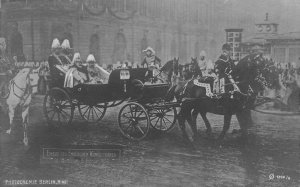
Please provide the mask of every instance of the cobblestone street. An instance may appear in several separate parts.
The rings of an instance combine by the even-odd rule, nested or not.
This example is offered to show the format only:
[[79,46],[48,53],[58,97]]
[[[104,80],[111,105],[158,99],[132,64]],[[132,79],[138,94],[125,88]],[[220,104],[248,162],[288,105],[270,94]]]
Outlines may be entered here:
[[[141,142],[132,142],[123,138],[117,127],[116,117],[119,107],[110,109],[103,120],[97,124],[91,124],[87,125],[78,118],[71,127],[64,127],[54,133],[47,130],[41,111],[41,105],[42,97],[40,96],[35,99],[30,111],[29,147],[25,148],[22,144],[16,143],[7,134],[1,133],[0,166],[0,174],[1,186],[3,186],[6,180],[19,180],[23,179],[34,180],[50,179],[57,180],[67,180],[68,186],[142,186],[222,186],[299,186],[300,182],[299,147],[299,117],[288,118],[264,115],[253,113],[255,124],[251,131],[249,143],[245,145],[239,143],[235,134],[228,133],[222,145],[215,144],[214,140],[207,138],[204,133],[205,129],[200,117],[198,119],[198,127],[202,136],[195,144],[195,151],[185,144],[177,127],[167,134],[158,134],[151,132],[150,136]],[[124,154],[120,159],[112,160],[100,160],[92,164],[77,162],[70,164],[44,164],[39,162],[39,155],[40,147],[47,146],[70,145],[100,145],[103,144],[115,144],[124,146]],[[221,116],[209,115],[213,127],[214,137],[220,132],[222,127],[221,122]],[[235,117],[230,132],[238,126]]]

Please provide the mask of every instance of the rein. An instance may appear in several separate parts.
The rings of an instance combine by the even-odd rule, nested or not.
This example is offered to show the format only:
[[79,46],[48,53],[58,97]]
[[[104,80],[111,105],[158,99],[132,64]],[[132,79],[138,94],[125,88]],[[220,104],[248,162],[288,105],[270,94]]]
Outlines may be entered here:
[[[30,73],[31,73],[33,69],[30,69],[30,70],[27,75],[26,78],[26,86],[27,87],[23,88],[16,84],[16,81],[15,83],[14,79],[10,81],[10,87],[11,85],[13,90],[12,90],[14,95],[22,101],[26,101],[28,97],[32,94],[32,89],[33,87],[37,87],[39,85],[37,84],[31,85],[30,82]],[[19,96],[15,91],[15,88],[17,88],[23,92],[23,95]]]

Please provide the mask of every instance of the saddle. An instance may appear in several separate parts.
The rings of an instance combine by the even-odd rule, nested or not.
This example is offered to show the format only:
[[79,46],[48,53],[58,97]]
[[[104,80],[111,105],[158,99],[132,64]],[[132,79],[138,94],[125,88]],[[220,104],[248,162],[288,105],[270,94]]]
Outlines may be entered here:
[[193,81],[194,85],[205,88],[206,92],[205,95],[209,97],[213,97],[218,95],[226,93],[226,91],[229,91],[229,89],[227,85],[224,83],[228,82],[225,78],[221,78],[207,77],[201,77],[198,79],[196,79]]

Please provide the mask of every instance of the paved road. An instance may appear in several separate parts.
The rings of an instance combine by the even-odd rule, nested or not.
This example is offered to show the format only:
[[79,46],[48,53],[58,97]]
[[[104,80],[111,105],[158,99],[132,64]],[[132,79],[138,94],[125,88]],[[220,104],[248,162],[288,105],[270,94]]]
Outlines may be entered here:
[[[191,149],[183,140],[177,127],[167,134],[157,134],[153,131],[148,138],[140,142],[132,142],[124,139],[118,129],[116,117],[119,109],[118,107],[109,110],[103,120],[98,124],[87,125],[77,116],[71,128],[63,127],[59,131],[51,132],[46,128],[46,124],[41,112],[41,97],[36,97],[30,111],[30,125],[29,129],[30,145],[27,149],[13,140],[23,135],[16,132],[14,138],[2,132],[0,136],[0,186],[4,186],[5,180],[20,179],[66,179],[69,186],[81,187],[86,186],[229,186],[300,186],[300,117],[278,117],[253,113],[255,124],[251,129],[249,141],[246,145],[239,143],[238,138],[235,134],[228,133],[222,145],[218,145],[204,134],[205,129],[200,116],[198,120],[198,127],[202,136],[195,144],[195,149]],[[74,145],[100,145],[102,144],[116,144],[124,146],[124,154],[120,159],[110,160],[98,160],[92,164],[88,163],[74,162],[70,164],[47,164],[39,162],[39,155],[40,147],[47,146]],[[213,127],[214,137],[222,130],[222,116],[208,115]],[[234,117],[230,131],[238,126]]]

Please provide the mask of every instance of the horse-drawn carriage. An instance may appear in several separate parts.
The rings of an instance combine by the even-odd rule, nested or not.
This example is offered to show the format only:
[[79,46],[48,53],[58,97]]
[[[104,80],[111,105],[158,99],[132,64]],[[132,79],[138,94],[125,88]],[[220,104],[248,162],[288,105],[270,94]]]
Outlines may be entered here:
[[[128,138],[134,140],[140,140],[147,136],[150,126],[159,131],[169,131],[175,125],[177,112],[175,107],[177,103],[168,101],[165,97],[169,89],[169,83],[144,84],[147,80],[147,68],[129,69],[126,68],[113,70],[109,76],[108,84],[78,84],[71,88],[64,87],[64,73],[59,72],[58,77],[53,77],[50,81],[50,89],[44,99],[43,109],[46,118],[49,125],[54,126],[65,124],[71,124],[74,114],[75,109],[78,109],[80,116],[85,120],[89,122],[99,122],[104,116],[107,108],[116,106],[121,104],[125,101],[128,101],[121,109],[118,116],[119,127],[123,135]],[[56,67],[55,71],[59,71]]]

